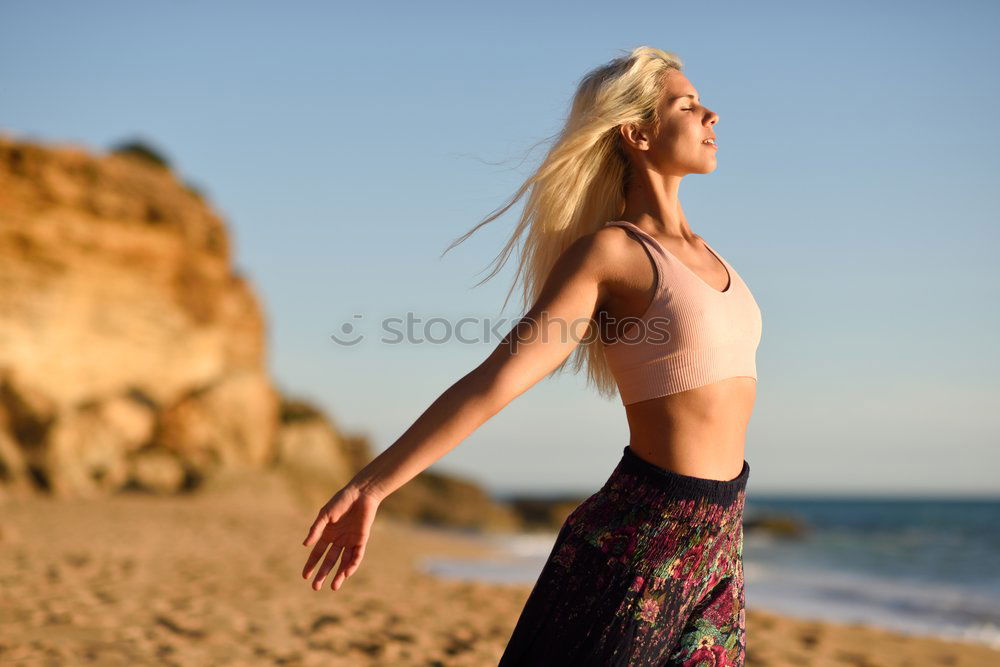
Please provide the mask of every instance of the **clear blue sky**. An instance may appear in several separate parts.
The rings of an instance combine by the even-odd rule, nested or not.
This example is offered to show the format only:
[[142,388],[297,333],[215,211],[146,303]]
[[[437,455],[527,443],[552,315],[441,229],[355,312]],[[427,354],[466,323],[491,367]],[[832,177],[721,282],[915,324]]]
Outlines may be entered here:
[[[231,227],[238,265],[254,282],[269,317],[269,365],[281,389],[318,402],[342,428],[369,431],[378,450],[388,446],[448,386],[480,362],[497,342],[389,345],[376,341],[378,319],[411,311],[422,317],[496,316],[513,274],[512,264],[486,285],[471,290],[515,223],[519,206],[438,260],[447,244],[505,201],[544,153],[544,144],[518,163],[530,146],[559,130],[576,82],[586,71],[640,44],[677,52],[706,104],[720,113],[718,170],[685,179],[680,196],[691,225],[734,265],[751,287],[763,312],[758,398],[747,441],[751,493],[794,491],[887,493],[1000,492],[1000,282],[997,271],[1000,86],[1000,5],[994,2],[678,3],[652,2],[250,3],[8,2],[0,6],[0,128],[19,136],[104,150],[121,139],[140,137],[162,149],[182,176],[200,185]],[[623,407],[586,389],[582,376],[567,375],[535,385],[434,466],[469,476],[496,490],[594,491],[607,478],[628,439]],[[370,339],[348,349],[328,338],[357,312]],[[500,315],[517,318],[515,301]]]

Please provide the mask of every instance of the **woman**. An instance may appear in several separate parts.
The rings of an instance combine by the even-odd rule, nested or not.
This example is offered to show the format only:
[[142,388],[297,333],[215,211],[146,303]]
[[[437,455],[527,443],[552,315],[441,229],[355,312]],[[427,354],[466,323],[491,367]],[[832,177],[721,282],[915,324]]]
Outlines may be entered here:
[[501,214],[531,188],[524,215],[502,254],[505,258],[521,232],[527,232],[518,273],[526,268],[525,301],[534,305],[482,364],[445,391],[392,446],[373,460],[321,509],[303,544],[313,546],[302,574],[318,591],[343,550],[343,559],[330,587],[336,590],[358,569],[379,502],[444,455],[507,404],[576,354],[576,369],[586,360],[588,377],[603,393],[619,392],[630,427],[630,442],[605,485],[570,513],[517,622],[500,665],[743,665],[745,653],[742,514],[749,467],[744,457],[744,440],[756,393],[755,355],[761,332],[760,310],[739,274],[690,228],[677,196],[684,175],[710,173],[716,168],[715,113],[703,105],[676,55],[642,46],[589,74],[580,82],[566,127],[543,163],[506,206],[455,242]]

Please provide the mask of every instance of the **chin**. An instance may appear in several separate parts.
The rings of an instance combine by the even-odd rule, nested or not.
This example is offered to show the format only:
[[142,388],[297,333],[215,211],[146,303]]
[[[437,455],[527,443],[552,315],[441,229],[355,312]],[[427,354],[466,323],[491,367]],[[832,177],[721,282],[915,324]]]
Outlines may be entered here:
[[703,169],[694,173],[707,174],[714,172],[717,168],[717,164],[714,160],[710,165],[706,165]]

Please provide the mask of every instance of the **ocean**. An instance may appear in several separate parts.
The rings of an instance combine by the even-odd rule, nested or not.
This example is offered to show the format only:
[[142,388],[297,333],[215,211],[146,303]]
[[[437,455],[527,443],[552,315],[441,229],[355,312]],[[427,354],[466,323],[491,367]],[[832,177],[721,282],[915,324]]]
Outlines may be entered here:
[[[747,501],[744,518],[749,527],[755,518],[775,515],[794,519],[806,529],[800,537],[784,536],[762,529],[744,529],[744,555],[747,606],[803,618],[867,623],[906,633],[931,635],[1000,647],[1000,500],[828,498],[758,496]],[[553,533],[482,537],[502,554],[490,560],[425,559],[423,569],[438,576],[506,583],[534,583],[557,535]]]

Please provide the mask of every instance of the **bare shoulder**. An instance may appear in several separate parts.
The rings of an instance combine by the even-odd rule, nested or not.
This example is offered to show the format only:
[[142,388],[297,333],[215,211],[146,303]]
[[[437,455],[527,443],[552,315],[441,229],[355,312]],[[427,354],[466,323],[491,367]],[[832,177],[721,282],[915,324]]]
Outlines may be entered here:
[[620,227],[607,226],[583,235],[577,239],[564,251],[563,256],[570,259],[570,263],[578,265],[586,265],[596,270],[600,269],[602,273],[619,269],[623,262],[634,256],[635,243],[630,240],[625,230]]
[[571,263],[586,268],[602,285],[614,288],[624,285],[630,285],[635,279],[635,268],[637,263],[645,261],[643,248],[620,226],[606,226],[578,238],[564,253],[572,258]]
[[612,296],[619,294],[619,290],[632,288],[635,280],[634,268],[643,250],[619,227],[607,226],[580,236],[563,251],[552,268],[546,282],[548,291],[555,293],[562,290],[573,292],[585,292],[591,288],[596,288],[596,300],[598,305],[603,307]]

